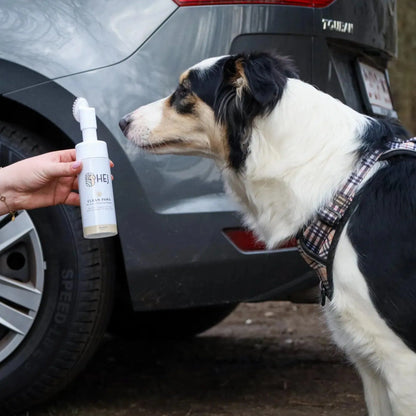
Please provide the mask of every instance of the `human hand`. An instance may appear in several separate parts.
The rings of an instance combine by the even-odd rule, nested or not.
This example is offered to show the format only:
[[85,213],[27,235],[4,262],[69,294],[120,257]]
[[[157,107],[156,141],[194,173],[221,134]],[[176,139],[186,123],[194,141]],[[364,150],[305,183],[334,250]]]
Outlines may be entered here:
[[0,204],[0,214],[6,213],[10,210],[15,211],[21,209],[30,209],[60,204],[65,204],[79,206],[80,202],[77,191],[78,187],[77,175],[81,172],[82,167],[80,162],[76,161],[75,149],[69,149],[60,151],[51,152],[19,161],[0,170],[0,194],[6,197],[7,206],[4,204]]

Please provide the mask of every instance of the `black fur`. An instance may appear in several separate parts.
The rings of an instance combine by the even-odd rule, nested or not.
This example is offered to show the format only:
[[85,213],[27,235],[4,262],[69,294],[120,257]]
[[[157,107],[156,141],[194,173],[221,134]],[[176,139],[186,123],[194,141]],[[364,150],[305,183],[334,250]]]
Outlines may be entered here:
[[[235,170],[239,170],[247,157],[249,140],[251,134],[253,121],[255,117],[268,115],[274,108],[281,97],[287,82],[288,77],[297,77],[291,63],[287,59],[270,55],[266,53],[250,54],[243,54],[232,56],[224,63],[223,78],[217,91],[214,106],[215,115],[218,120],[226,125],[230,152],[230,164]],[[248,84],[248,88],[243,86],[238,93],[238,79],[242,78]],[[243,73],[238,72],[243,68]]]
[[214,106],[217,90],[220,84],[221,83],[224,65],[225,61],[230,57],[225,57],[220,59],[211,67],[205,71],[195,70],[191,69],[188,76],[188,80],[190,81],[192,91],[201,99],[212,108],[214,108]]
[[397,120],[391,119],[372,119],[370,126],[362,138],[361,156],[368,152],[372,152],[378,149],[384,150],[388,150],[387,142],[391,141],[395,138],[405,140],[411,137],[409,134],[401,124]]
[[[212,67],[205,71],[191,70],[188,77],[192,86],[192,90],[205,102],[213,108],[217,120],[226,126],[230,151],[230,164],[235,170],[239,170],[247,157],[248,147],[253,121],[255,117],[269,114],[282,96],[288,77],[297,78],[296,72],[290,60],[265,53],[258,53],[254,54],[238,54],[221,59]],[[248,86],[239,89],[238,79],[247,82]]]
[[354,248],[358,253],[360,270],[364,276],[368,285],[371,298],[378,312],[388,325],[406,344],[411,349],[416,352],[416,158],[409,156],[401,156],[389,159],[388,165],[376,173],[364,186],[358,195],[358,205],[350,221],[347,232]]

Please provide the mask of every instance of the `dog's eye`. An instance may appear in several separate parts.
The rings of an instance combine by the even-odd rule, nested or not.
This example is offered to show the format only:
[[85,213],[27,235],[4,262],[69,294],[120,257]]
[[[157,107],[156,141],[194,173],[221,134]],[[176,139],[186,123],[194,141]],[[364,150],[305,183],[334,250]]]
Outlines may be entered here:
[[177,104],[182,100],[186,98],[189,94],[189,90],[182,85],[179,85],[175,91],[172,95],[170,100],[171,104],[172,105]]
[[172,95],[170,99],[170,105],[175,108],[178,113],[185,114],[192,113],[194,108],[194,102],[191,98],[192,93],[190,89],[185,86],[180,84]]
[[181,85],[180,84],[177,90],[178,96],[178,98],[182,99],[187,97],[189,95],[190,91],[185,86]]

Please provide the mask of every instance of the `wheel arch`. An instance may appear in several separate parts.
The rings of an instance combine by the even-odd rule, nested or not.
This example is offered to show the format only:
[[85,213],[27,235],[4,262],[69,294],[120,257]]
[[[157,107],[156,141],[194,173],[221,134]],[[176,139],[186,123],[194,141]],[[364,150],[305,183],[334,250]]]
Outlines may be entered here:
[[35,111],[31,108],[9,98],[2,96],[0,98],[0,109],[1,119],[6,122],[17,124],[30,131],[44,137],[49,141],[48,137],[54,137],[54,142],[50,144],[56,149],[62,149],[72,147],[75,145],[74,141],[53,123],[41,114]]
[[[47,132],[53,137],[55,147],[72,147],[80,141],[81,135],[79,124],[74,121],[71,114],[76,92],[66,88],[59,84],[58,80],[50,79],[39,73],[16,63],[0,59],[0,119],[18,124],[42,136]],[[125,279],[124,303],[127,297],[130,303],[136,304],[138,299],[136,284],[139,276],[146,281],[152,277],[143,276],[144,268],[142,258],[139,254],[143,249],[147,251],[147,240],[143,238],[143,233],[137,231],[145,227],[147,231],[154,228],[159,234],[164,230],[160,222],[160,216],[155,214],[149,203],[148,199],[136,171],[121,144],[104,122],[97,116],[97,129],[98,137],[104,137],[107,143],[110,157],[115,165],[113,172],[115,177],[114,192],[119,235],[114,238],[118,273],[124,277],[116,282]],[[136,226],[132,227],[130,222],[126,218],[135,219]],[[152,305],[157,309],[159,304]]]

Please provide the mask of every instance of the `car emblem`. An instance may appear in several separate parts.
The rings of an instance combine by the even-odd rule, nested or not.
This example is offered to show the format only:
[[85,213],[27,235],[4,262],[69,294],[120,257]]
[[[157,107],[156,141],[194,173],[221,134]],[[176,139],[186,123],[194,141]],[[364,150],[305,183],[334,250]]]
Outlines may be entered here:
[[345,22],[332,19],[322,18],[322,29],[325,31],[333,31],[341,33],[353,34],[354,28],[354,24],[350,22]]

